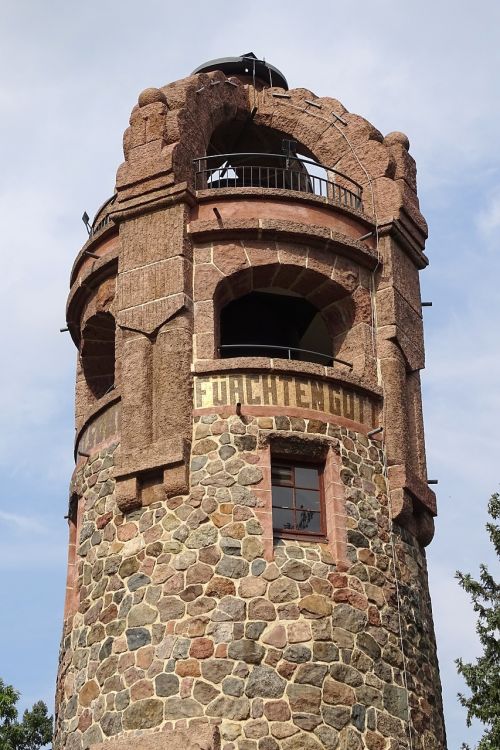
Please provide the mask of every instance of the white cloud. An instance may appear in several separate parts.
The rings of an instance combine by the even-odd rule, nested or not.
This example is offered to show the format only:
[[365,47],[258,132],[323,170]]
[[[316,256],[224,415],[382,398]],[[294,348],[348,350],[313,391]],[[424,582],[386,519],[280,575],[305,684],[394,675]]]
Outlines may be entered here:
[[[67,528],[63,519],[58,524],[53,518],[46,523],[40,521],[38,517],[22,515],[4,512],[0,512],[0,532],[2,536],[2,543],[0,547],[0,571],[38,572],[50,569],[57,572],[58,576],[65,571],[67,556]],[[59,594],[63,596],[63,589]]]
[[38,571],[52,568],[64,572],[67,552],[67,529],[65,521],[61,518],[55,519],[53,512],[49,512],[42,518],[35,512],[19,513],[0,509],[0,533],[2,540],[0,547],[0,571]]
[[8,525],[13,526],[17,531],[26,532],[42,535],[46,534],[48,530],[46,526],[37,518],[30,516],[25,516],[4,511],[0,511],[0,522],[2,521]]
[[[34,542],[14,544],[9,543],[4,545],[0,549],[0,571],[19,571],[64,570],[67,555],[66,546],[66,540],[62,535],[58,542],[54,539],[44,544]],[[61,596],[64,594],[63,589],[61,589]]]
[[480,211],[477,220],[478,230],[489,240],[495,234],[496,245],[497,249],[499,247],[498,236],[498,231],[500,228],[500,187],[490,196],[488,204],[484,209]]
[[475,659],[480,654],[480,644],[475,630],[476,616],[468,596],[459,585],[454,576],[454,571],[442,563],[432,564],[430,571],[430,584],[433,600],[440,605],[434,613],[434,622],[437,634],[441,659],[441,667],[448,666],[459,656],[467,660]]
[[476,631],[477,618],[469,598],[454,577],[454,572],[446,562],[437,563],[430,561],[429,566],[429,574],[431,594],[433,600],[434,622],[437,640],[439,661],[446,721],[450,748],[459,746],[459,742],[466,741],[471,744],[475,743],[483,732],[479,722],[474,721],[471,728],[466,728],[465,713],[458,701],[457,693],[470,694],[463,679],[457,672],[455,660],[460,657],[465,661],[474,662],[481,655],[482,649]]

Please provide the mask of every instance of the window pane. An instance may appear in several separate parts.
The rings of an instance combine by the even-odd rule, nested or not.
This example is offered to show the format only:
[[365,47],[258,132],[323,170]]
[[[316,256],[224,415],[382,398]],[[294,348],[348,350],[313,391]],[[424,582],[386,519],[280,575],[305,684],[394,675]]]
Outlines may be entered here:
[[295,485],[298,487],[316,489],[319,487],[319,477],[318,470],[315,468],[295,467]]
[[272,484],[284,484],[291,485],[293,482],[293,471],[290,466],[274,465],[272,467]]
[[273,507],[278,506],[288,508],[292,508],[293,504],[293,491],[290,487],[273,486],[272,491],[272,499]]
[[302,509],[320,511],[320,495],[319,491],[312,490],[296,489],[296,506],[297,510]]
[[321,535],[323,524],[321,498],[322,477],[319,466],[295,465],[284,460],[272,464],[272,489],[273,527],[276,532],[288,532],[291,537],[306,538],[308,534],[313,535]]
[[312,533],[319,533],[321,530],[320,513],[304,510],[296,512],[296,517],[297,529],[301,531],[306,531]]
[[274,508],[273,511],[273,529],[293,530],[293,511],[284,509]]

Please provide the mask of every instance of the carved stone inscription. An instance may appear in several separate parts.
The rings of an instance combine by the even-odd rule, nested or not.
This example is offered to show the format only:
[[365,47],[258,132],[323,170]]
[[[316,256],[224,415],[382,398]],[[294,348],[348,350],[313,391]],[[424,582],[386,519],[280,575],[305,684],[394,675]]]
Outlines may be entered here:
[[195,408],[219,407],[240,404],[251,406],[288,407],[292,410],[299,409],[312,410],[340,417],[372,427],[377,424],[377,406],[370,398],[343,386],[315,379],[285,375],[248,373],[229,373],[195,378]]
[[89,452],[96,446],[105,443],[119,435],[120,425],[121,403],[119,402],[110,405],[107,409],[96,416],[90,424],[86,427],[81,436],[77,448],[82,451]]

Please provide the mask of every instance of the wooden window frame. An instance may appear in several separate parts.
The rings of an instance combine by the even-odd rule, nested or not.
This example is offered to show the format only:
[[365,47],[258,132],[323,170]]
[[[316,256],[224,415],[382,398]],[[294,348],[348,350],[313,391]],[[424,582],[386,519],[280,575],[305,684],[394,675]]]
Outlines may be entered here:
[[[273,487],[278,485],[274,485],[272,481],[272,469],[276,466],[281,465],[292,469],[294,473],[293,478],[294,502],[295,502],[295,468],[313,468],[317,470],[318,476],[320,507],[319,511],[320,519],[320,532],[303,531],[296,529],[287,530],[275,528],[273,523],[273,537],[281,539],[299,540],[320,543],[325,543],[328,541],[327,536],[327,524],[325,502],[324,476],[325,462],[310,461],[301,457],[294,458],[289,456],[273,456],[271,460],[271,503],[273,514],[275,507],[273,502],[272,493]],[[296,513],[295,503],[293,507]]]

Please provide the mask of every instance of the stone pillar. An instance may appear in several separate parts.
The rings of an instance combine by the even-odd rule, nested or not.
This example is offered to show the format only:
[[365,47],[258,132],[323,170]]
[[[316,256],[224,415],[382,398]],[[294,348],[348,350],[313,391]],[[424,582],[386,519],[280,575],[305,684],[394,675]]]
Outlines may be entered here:
[[408,454],[408,420],[406,410],[406,367],[403,355],[396,342],[388,340],[379,341],[380,370],[384,396],[384,438],[386,446],[388,465],[394,465],[405,464]]

